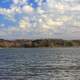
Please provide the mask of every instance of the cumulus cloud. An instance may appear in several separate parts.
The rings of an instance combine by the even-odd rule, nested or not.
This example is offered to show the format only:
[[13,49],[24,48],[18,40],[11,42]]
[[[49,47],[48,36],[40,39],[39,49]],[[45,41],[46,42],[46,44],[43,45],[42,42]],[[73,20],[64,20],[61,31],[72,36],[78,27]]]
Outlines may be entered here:
[[65,22],[72,20],[74,18],[72,16],[68,16],[62,15],[64,16],[61,16],[55,20]]
[[66,6],[67,10],[76,11],[80,11],[80,5],[75,5],[77,6]]
[[60,3],[59,3],[55,5],[55,8],[60,11],[65,11],[65,5],[64,5]]
[[16,4],[22,4],[26,3],[26,0],[13,0],[13,3]]
[[[12,33],[15,33],[15,37],[17,38],[17,35],[18,37],[22,35],[18,35],[20,34],[21,34],[27,38],[26,35],[27,34],[29,35],[27,35],[30,39],[30,37],[34,38],[35,36],[35,38],[46,37],[52,37],[53,39],[54,35],[56,37],[62,37],[64,38],[66,34],[66,36],[67,38],[70,33],[70,36],[74,34],[72,33],[80,29],[80,7],[79,0],[35,0],[31,2],[28,2],[28,0],[12,0],[13,2],[13,3],[9,9],[4,8],[0,8],[0,14],[4,15],[6,19],[7,16],[7,20],[4,21],[10,20],[12,21],[9,26],[9,28],[5,28],[7,27],[4,25],[3,25],[3,29],[5,30],[0,30],[0,36],[4,34],[6,34],[7,37],[8,34],[12,35]],[[5,23],[7,22],[1,23],[0,21],[0,24],[7,24]]]
[[67,4],[59,3],[55,5],[55,8],[60,11],[80,11],[80,4],[74,5],[70,4],[72,5]]
[[52,26],[53,27],[57,25],[58,26],[62,25],[64,23],[62,22],[53,21],[52,19],[48,19],[46,24],[49,26]]
[[19,22],[19,26],[20,28],[25,30],[28,26],[29,28],[29,22],[26,20],[22,20]]
[[26,5],[22,7],[23,12],[26,13],[31,13],[33,10],[34,9],[30,6],[28,5]]

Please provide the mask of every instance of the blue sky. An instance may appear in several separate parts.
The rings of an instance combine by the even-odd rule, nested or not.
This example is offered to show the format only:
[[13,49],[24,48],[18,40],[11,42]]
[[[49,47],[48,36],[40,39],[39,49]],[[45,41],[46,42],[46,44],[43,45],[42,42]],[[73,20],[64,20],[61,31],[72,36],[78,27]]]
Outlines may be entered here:
[[80,39],[80,0],[0,0],[0,38],[11,39],[29,39],[46,38],[54,38],[71,39]]
[[12,4],[12,0],[0,0],[0,7],[3,8],[10,8],[11,4]]

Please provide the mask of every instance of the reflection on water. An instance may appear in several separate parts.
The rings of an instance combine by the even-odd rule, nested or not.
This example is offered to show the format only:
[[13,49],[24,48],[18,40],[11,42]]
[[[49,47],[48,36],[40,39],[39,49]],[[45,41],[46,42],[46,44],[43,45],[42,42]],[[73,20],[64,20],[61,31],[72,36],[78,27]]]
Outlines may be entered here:
[[35,49],[31,48],[32,49],[0,49],[0,80],[80,80],[80,48],[57,48],[53,49],[51,48],[47,48],[39,49],[41,48],[36,49],[35,47]]

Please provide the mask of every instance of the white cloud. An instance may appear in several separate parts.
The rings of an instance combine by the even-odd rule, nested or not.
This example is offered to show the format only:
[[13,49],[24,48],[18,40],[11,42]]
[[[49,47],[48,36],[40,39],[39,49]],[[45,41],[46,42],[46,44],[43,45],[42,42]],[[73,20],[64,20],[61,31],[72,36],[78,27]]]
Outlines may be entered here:
[[13,0],[13,3],[16,4],[22,4],[26,3],[26,0]]
[[30,6],[28,5],[26,5],[22,7],[23,12],[26,13],[31,13],[33,10],[34,9]]
[[[29,6],[26,0],[13,0],[13,4],[12,4],[11,8],[8,9],[4,8],[0,8],[0,14],[4,14],[9,19],[15,20],[16,21],[16,25],[14,27],[10,28],[7,30],[7,29],[3,31],[4,33],[1,32],[0,36],[1,35],[5,34],[3,33],[9,34],[16,33],[17,36],[17,32],[23,32],[21,33],[19,34],[23,34],[24,32],[24,36],[26,36],[27,32],[31,32],[33,37],[35,36],[36,37],[45,37],[45,35],[49,35],[48,36],[52,35],[56,36],[54,32],[59,33],[63,32],[64,35],[67,34],[67,33],[72,35],[71,32],[72,31],[79,30],[80,24],[79,20],[80,20],[79,16],[80,12],[80,7],[79,2],[77,5],[78,0],[47,0],[48,2],[44,4],[42,4],[42,0],[36,0],[36,3],[37,1],[39,6],[37,8],[33,8],[30,4]],[[15,18],[15,14],[20,14],[19,16]],[[76,27],[77,25],[77,28],[72,28],[75,27]],[[13,24],[11,25],[13,26]],[[75,2],[77,3],[74,3]]]
[[53,26],[51,27],[58,25],[56,26],[60,26],[64,23],[62,22],[53,21],[52,19],[48,19],[46,22],[46,24],[49,26]]
[[80,21],[74,21],[73,24],[73,26],[80,28]]
[[60,11],[65,11],[65,5],[64,5],[60,3],[59,3],[55,5],[55,8]]
[[53,8],[55,3],[56,3],[55,0],[48,0],[48,6],[52,9]]
[[23,19],[23,21],[22,19],[19,23],[19,27],[24,30],[28,29],[26,28],[29,27],[29,22],[28,21]]
[[66,8],[72,11],[80,11],[80,5],[75,5],[77,6],[68,7]]
[[21,11],[21,8],[19,7],[14,6],[9,9],[4,8],[0,8],[0,14],[8,15],[12,15],[18,13],[22,12]]
[[74,18],[71,16],[66,16],[64,15],[59,17],[55,20],[64,22],[72,20]]
[[19,2],[19,0],[13,0],[14,4],[18,4]]
[[60,20],[62,21],[58,20],[53,20],[53,18],[51,18],[47,15],[42,15],[41,17],[43,18],[39,20],[41,21],[39,22],[42,22],[42,24],[46,24],[48,26],[44,26],[47,28],[51,28],[52,29],[53,28],[54,29],[58,27],[58,26],[62,26],[64,22],[65,21]]
[[39,7],[37,9],[37,13],[42,14],[44,14],[46,12]]
[[56,4],[55,7],[57,10],[62,11],[80,11],[80,5],[76,4],[78,5],[72,5],[71,7],[71,5],[59,3],[60,4]]

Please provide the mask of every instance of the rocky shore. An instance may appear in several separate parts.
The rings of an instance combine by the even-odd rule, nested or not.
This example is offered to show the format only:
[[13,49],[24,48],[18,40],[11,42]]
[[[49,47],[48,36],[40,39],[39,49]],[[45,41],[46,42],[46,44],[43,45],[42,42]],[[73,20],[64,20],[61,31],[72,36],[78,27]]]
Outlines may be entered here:
[[22,39],[12,40],[8,40],[0,39],[0,47],[3,48],[22,48],[20,47],[25,48],[39,47],[79,47],[80,45],[80,40],[69,40],[55,39],[40,39],[32,40]]

